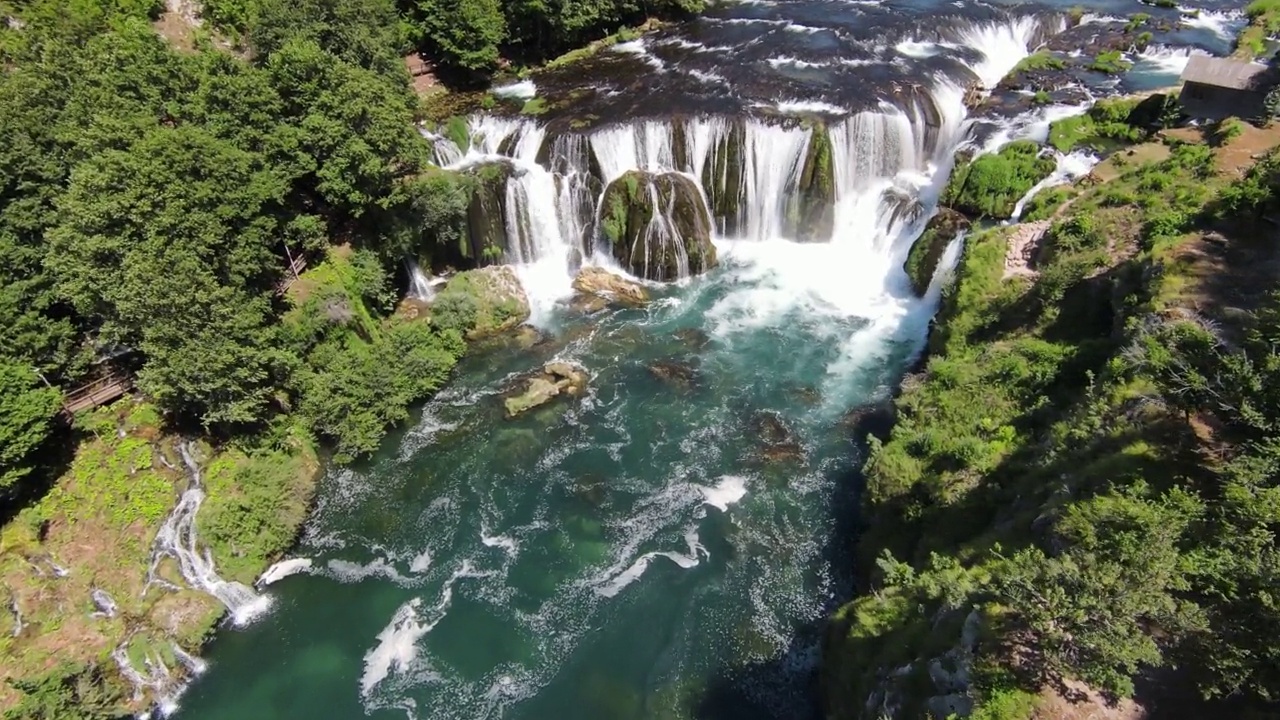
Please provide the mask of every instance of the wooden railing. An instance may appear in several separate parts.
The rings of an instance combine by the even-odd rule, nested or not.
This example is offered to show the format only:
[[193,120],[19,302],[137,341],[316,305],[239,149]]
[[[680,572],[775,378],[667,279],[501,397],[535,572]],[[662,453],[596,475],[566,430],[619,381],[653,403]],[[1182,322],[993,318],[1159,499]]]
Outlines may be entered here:
[[66,394],[63,399],[63,410],[71,416],[83,410],[94,408],[120,397],[133,388],[134,382],[132,376],[121,371],[113,371],[104,377],[77,388]]

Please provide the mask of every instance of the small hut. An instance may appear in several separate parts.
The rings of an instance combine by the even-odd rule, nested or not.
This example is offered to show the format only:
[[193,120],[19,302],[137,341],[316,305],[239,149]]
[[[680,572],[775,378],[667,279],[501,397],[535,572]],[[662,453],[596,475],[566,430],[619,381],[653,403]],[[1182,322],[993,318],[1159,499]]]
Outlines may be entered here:
[[1193,54],[1182,73],[1183,88],[1180,95],[1180,101],[1184,111],[1189,117],[1205,120],[1218,120],[1233,116],[1249,119],[1263,117],[1265,113],[1265,99],[1272,83],[1267,76],[1268,69],[1265,65]]

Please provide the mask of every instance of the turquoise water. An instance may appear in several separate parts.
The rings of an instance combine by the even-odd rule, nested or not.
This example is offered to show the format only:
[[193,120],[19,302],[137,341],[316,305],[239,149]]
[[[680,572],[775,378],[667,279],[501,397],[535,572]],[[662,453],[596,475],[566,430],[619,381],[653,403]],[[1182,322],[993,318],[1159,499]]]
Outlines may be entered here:
[[[563,310],[545,328],[546,340],[531,349],[502,348],[469,358],[447,390],[424,408],[413,426],[387,441],[378,457],[356,467],[331,470],[322,482],[316,509],[293,556],[311,558],[312,569],[270,585],[274,609],[248,628],[224,630],[207,650],[210,668],[182,698],[181,720],[413,718],[805,718],[814,712],[813,680],[821,620],[847,592],[860,456],[846,412],[886,395],[920,344],[930,307],[901,297],[901,279],[870,281],[834,262],[841,257],[832,247],[770,243],[727,250],[724,265],[706,277],[664,291],[650,307],[582,318]],[[503,418],[500,394],[519,375],[552,358],[575,360],[592,374],[589,394],[510,420]],[[675,381],[658,377],[650,368],[659,361],[680,368]]]

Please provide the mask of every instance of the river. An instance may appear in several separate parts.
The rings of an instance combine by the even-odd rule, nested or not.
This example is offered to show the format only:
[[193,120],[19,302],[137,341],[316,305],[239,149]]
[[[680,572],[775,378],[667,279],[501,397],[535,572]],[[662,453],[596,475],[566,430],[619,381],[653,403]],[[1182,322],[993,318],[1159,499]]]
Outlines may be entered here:
[[[180,720],[352,720],[363,718],[582,720],[811,718],[818,716],[815,677],[822,620],[850,594],[862,447],[851,411],[883,401],[920,352],[956,242],[926,298],[914,297],[900,265],[934,206],[957,149],[987,150],[1016,137],[1044,137],[1048,119],[1082,110],[1071,103],[969,119],[961,98],[975,81],[990,88],[1030,50],[1066,29],[1065,7],[1029,9],[931,0],[754,0],[716,5],[707,17],[616,48],[584,69],[534,78],[540,94],[594,89],[579,105],[541,120],[473,117],[468,147],[437,147],[441,165],[513,162],[506,219],[542,340],[531,348],[493,350],[467,358],[448,387],[368,461],[328,471],[286,576],[266,588],[272,608],[247,626],[224,629],[207,650],[208,669],[181,697]],[[650,306],[583,317],[564,307],[584,191],[571,177],[592,174],[606,182],[635,167],[701,177],[725,138],[737,138],[746,167],[739,215],[716,238],[721,265],[709,273],[657,288]],[[1130,2],[1093,6],[1088,26],[1142,11],[1170,14],[1173,23],[1125,80],[1081,80],[1095,94],[1167,84],[1191,51],[1224,53],[1240,17],[1214,5],[1193,19]],[[786,237],[787,193],[814,132],[830,132],[836,189],[834,229],[828,242],[794,243]],[[576,361],[591,374],[587,395],[512,419],[504,418],[500,395],[520,375],[552,359]],[[564,130],[575,116],[591,127]],[[817,131],[799,117],[823,119]]]

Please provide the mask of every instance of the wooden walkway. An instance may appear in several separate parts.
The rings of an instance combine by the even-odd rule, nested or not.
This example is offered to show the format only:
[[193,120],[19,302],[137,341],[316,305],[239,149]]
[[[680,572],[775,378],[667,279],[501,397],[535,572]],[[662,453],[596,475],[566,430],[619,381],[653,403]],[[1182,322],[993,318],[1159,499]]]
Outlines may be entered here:
[[69,415],[73,415],[81,411],[94,408],[117,399],[133,388],[134,380],[129,374],[119,371],[114,371],[104,377],[75,389],[65,395],[63,399],[63,410]]

